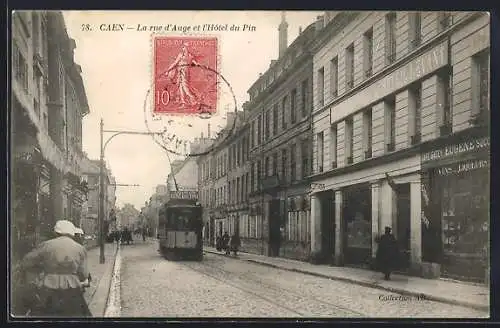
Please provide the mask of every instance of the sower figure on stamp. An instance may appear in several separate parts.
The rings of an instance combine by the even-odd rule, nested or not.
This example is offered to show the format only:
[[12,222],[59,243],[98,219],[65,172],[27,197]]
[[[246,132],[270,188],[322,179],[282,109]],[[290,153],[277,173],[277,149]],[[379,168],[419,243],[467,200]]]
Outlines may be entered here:
[[378,269],[384,274],[384,280],[390,280],[390,275],[392,271],[396,268],[399,255],[398,247],[397,242],[394,236],[391,232],[391,227],[385,227],[385,234],[377,238],[376,241],[378,243],[378,247],[376,256],[377,264]]
[[192,65],[199,65],[194,55],[189,52],[187,48],[188,44],[184,43],[182,47],[181,51],[174,61],[169,67],[167,71],[167,76],[173,75],[172,77],[176,82],[178,88],[176,97],[176,101],[183,107],[188,106],[194,106],[199,104],[199,100],[197,99],[196,92],[195,88],[191,84],[189,78],[189,71]]
[[87,253],[85,248],[74,240],[75,228],[71,222],[66,220],[58,220],[54,228],[56,237],[42,243],[34,250],[29,253],[23,258],[20,268],[21,273],[33,275],[25,281],[30,287],[31,295],[25,295],[32,299],[29,309],[28,316],[73,317],[87,317],[92,316],[84,298],[84,288],[89,286],[88,280],[90,276],[87,267]]

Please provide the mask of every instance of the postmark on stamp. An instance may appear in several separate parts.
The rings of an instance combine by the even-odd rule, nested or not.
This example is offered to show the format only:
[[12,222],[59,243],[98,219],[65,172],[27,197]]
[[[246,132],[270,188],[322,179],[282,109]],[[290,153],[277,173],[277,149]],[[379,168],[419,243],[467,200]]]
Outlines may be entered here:
[[196,115],[204,113],[213,114],[217,111],[218,91],[218,41],[217,37],[167,36],[156,36],[154,40],[154,105],[153,110],[154,114],[173,114]]

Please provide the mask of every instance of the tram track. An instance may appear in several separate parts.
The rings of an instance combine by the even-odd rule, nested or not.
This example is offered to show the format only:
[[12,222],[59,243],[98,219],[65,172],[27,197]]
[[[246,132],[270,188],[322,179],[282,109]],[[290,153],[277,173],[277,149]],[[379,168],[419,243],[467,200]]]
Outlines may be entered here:
[[[255,274],[250,272],[241,273],[232,271],[225,270],[219,266],[211,264],[206,261],[190,263],[182,262],[183,265],[194,271],[222,282],[260,299],[285,309],[300,316],[315,316],[319,316],[342,317],[364,317],[367,315],[361,312],[309,295],[305,296],[302,294],[281,288],[272,283],[266,282],[265,278],[259,277]],[[284,304],[293,304],[297,307],[293,308]],[[295,308],[305,309],[306,311],[299,311]],[[259,288],[257,293],[257,285]]]

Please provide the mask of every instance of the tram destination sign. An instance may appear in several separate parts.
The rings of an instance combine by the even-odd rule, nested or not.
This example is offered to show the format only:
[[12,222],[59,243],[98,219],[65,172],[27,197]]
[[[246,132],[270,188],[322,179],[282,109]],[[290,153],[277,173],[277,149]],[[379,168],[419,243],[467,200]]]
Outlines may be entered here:
[[198,198],[198,192],[196,191],[170,191],[170,198],[173,199],[184,199],[197,200]]

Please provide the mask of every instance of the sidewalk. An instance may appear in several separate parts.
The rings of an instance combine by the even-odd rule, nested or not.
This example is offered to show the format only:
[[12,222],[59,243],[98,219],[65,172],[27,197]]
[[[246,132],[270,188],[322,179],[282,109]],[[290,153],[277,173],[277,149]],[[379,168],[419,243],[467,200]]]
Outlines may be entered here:
[[94,317],[103,317],[107,302],[111,281],[112,274],[115,260],[117,245],[116,243],[105,243],[105,264],[99,264],[100,251],[100,247],[93,247],[87,250],[88,266],[89,272],[91,273],[92,279],[91,286],[85,290],[85,298]]
[[[272,267],[316,276],[334,280],[338,280],[384,290],[405,295],[418,296],[423,296],[429,300],[456,305],[464,306],[480,310],[489,311],[489,298],[490,292],[487,286],[450,281],[439,279],[426,279],[417,277],[393,274],[390,281],[385,281],[380,273],[368,270],[346,267],[339,267],[323,265],[315,265],[305,262],[281,258],[265,256],[238,252],[238,259]],[[224,256],[221,252],[217,252],[214,248],[205,246],[203,251]]]

